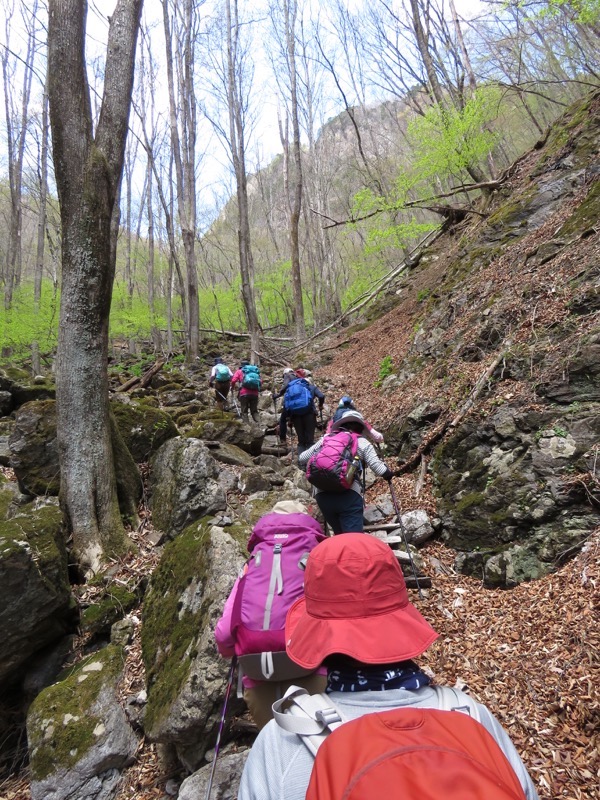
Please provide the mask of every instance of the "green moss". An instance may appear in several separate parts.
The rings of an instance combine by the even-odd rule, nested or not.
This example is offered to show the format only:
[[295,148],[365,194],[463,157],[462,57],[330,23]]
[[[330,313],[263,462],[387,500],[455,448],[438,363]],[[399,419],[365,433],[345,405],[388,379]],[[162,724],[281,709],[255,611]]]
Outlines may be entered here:
[[81,627],[82,633],[99,634],[108,632],[113,623],[120,619],[137,604],[138,599],[135,593],[120,585],[113,583],[106,587],[105,595],[84,610],[81,617]]
[[[55,505],[47,505],[35,510],[25,507],[20,514],[0,523],[0,550],[5,554],[12,550],[22,549],[25,541],[34,553],[34,558],[38,566],[41,580],[49,585],[52,595],[58,591],[70,592],[70,588],[68,579],[67,556],[63,536],[63,522],[61,510]],[[6,491],[1,491],[0,496],[4,502],[6,499]]]
[[209,566],[207,555],[210,525],[205,521],[188,527],[174,540],[166,546],[158,569],[154,572],[144,608],[144,624],[142,630],[142,653],[146,669],[148,688],[148,701],[145,717],[145,729],[150,732],[168,713],[181,688],[185,684],[195,652],[195,641],[205,625],[209,608],[205,601],[195,612],[181,606],[181,596],[192,583],[202,584],[206,579]]
[[454,513],[459,514],[474,506],[477,507],[482,506],[485,502],[485,496],[480,492],[472,492],[463,497],[454,505],[453,509]]
[[28,729],[31,775],[37,782],[62,769],[70,769],[83,757],[96,740],[95,730],[102,720],[93,713],[93,706],[103,686],[115,683],[123,668],[124,656],[121,648],[110,646],[87,658],[63,676],[59,682],[41,692],[29,708]]
[[571,215],[561,227],[555,235],[555,238],[559,238],[564,237],[568,238],[582,233],[589,230],[597,224],[597,221],[600,216],[600,180],[596,180],[592,185],[585,200],[577,207]]

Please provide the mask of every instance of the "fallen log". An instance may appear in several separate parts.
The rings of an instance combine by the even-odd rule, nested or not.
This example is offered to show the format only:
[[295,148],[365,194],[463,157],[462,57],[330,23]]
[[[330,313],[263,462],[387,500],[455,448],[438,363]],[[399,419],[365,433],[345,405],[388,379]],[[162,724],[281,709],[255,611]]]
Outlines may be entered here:
[[134,376],[116,389],[115,392],[120,393],[127,391],[135,386],[139,384],[141,388],[146,388],[153,376],[159,372],[165,364],[165,360],[158,360],[143,376]]

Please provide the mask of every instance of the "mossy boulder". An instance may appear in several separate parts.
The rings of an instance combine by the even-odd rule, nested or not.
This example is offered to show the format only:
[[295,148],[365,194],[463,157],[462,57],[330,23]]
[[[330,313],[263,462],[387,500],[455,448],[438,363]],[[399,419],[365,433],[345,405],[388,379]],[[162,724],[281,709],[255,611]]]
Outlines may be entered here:
[[213,747],[228,670],[228,663],[219,657],[216,650],[213,631],[235,579],[244,561],[243,549],[227,531],[204,522],[190,526],[166,546],[158,568],[154,572],[145,601],[142,635],[142,649],[148,685],[148,701],[144,721],[145,732],[152,740],[173,744],[188,769],[197,769],[207,748]]
[[22,491],[32,495],[58,495],[60,484],[60,476],[56,430],[56,408],[54,399],[25,403],[16,414],[14,425],[8,441],[11,457],[11,463]]
[[264,435],[264,430],[255,425],[247,425],[230,413],[224,413],[218,412],[202,412],[197,422],[187,435],[196,438],[210,440],[216,440],[235,445],[251,455],[256,456],[260,454]]
[[148,461],[166,441],[178,435],[178,430],[170,415],[149,403],[145,401],[135,402],[112,399],[111,408],[115,417],[121,435],[134,460],[139,463]]
[[0,682],[7,683],[16,678],[18,673],[34,653],[64,636],[75,624],[68,574],[66,550],[63,537],[62,515],[57,505],[47,504],[37,507],[33,502],[23,506],[14,506],[15,485],[5,484],[0,487],[0,639],[2,646],[0,653]]
[[121,619],[139,603],[140,599],[135,586],[129,587],[108,579],[100,592],[94,596],[94,601],[83,610],[81,614],[80,626],[82,634],[87,634],[93,637],[109,635],[112,625]]
[[120,770],[132,763],[138,742],[119,703],[117,692],[118,682],[123,669],[124,655],[122,649],[111,645],[83,660],[59,682],[44,690],[34,701],[29,710],[27,721],[31,776],[31,800],[69,800],[76,797],[97,800],[108,800],[113,797],[120,778]]
[[235,476],[216,462],[203,442],[198,439],[177,437],[165,443],[156,454],[152,464],[152,494],[153,524],[159,529],[172,536],[179,534],[185,527],[204,516],[226,509],[226,492],[235,480]]
[[462,424],[435,452],[432,467],[444,539],[463,554],[459,559],[459,569],[483,576],[488,585],[504,586],[535,578],[553,570],[565,552],[581,543],[597,524],[593,486],[587,486],[583,480],[574,480],[574,476],[592,472],[595,446],[600,438],[600,404],[590,403],[568,409],[555,408],[544,411],[521,411],[505,406],[479,422],[474,419]]
[[18,408],[24,404],[33,401],[37,401],[55,398],[55,387],[53,382],[49,379],[34,382],[30,374],[25,370],[15,367],[0,370],[0,392],[9,392],[12,398],[11,407]]
[[254,462],[251,456],[246,452],[235,445],[225,442],[219,442],[217,447],[210,447],[210,454],[219,462],[225,464],[246,467],[250,468],[254,466]]

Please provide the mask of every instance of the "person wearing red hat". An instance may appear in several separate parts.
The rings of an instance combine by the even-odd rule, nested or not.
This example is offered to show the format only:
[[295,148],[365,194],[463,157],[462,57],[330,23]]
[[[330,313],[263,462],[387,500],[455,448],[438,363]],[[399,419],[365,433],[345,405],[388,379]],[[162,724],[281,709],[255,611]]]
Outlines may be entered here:
[[[324,539],[309,555],[305,576],[305,594],[291,606],[286,619],[286,650],[291,659],[304,668],[313,669],[324,663],[328,671],[327,693],[348,722],[369,713],[402,708],[439,708],[441,693],[433,688],[431,678],[413,661],[437,639],[438,635],[409,599],[401,568],[389,545],[375,538],[359,532]],[[242,775],[238,800],[304,800],[315,758],[299,736],[271,721],[260,733],[251,750]],[[536,790],[511,740],[488,709],[472,700],[480,721],[502,750],[514,772],[528,800],[537,800]]]

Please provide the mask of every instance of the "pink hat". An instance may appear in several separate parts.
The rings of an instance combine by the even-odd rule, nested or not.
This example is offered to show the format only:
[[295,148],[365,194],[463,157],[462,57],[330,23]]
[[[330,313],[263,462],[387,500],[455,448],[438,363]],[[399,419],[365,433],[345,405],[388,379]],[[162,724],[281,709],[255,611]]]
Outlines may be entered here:
[[297,663],[308,669],[316,669],[328,655],[336,653],[345,654],[360,662],[368,664],[386,664],[408,660],[421,654],[439,636],[409,600],[402,571],[389,545],[365,533],[345,533],[324,540],[310,553],[305,574],[305,594],[292,605],[287,615],[285,630],[287,654]]

